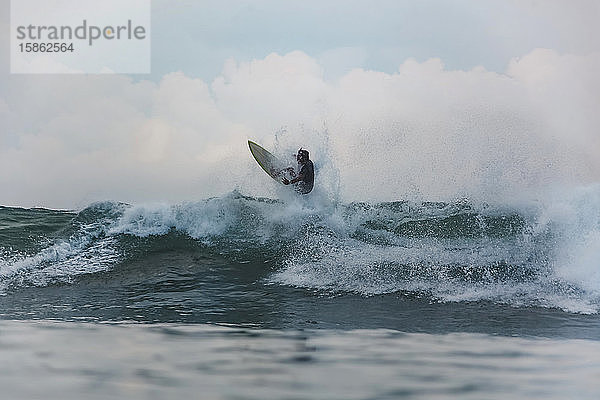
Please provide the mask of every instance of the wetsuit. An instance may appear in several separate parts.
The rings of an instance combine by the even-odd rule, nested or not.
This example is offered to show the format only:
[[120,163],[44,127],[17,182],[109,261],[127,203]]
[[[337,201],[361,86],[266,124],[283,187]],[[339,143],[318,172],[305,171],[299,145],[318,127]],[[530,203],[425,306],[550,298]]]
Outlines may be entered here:
[[314,166],[311,160],[309,160],[303,164],[299,172],[299,176],[301,176],[304,178],[302,180],[296,183],[296,191],[302,194],[306,194],[311,192],[313,188],[314,184]]

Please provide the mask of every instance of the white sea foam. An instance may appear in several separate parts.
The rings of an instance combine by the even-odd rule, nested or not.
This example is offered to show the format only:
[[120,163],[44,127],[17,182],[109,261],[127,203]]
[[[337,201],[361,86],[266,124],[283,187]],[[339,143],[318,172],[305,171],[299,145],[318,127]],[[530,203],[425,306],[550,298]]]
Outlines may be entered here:
[[[331,292],[353,292],[369,296],[397,292],[425,293],[441,301],[473,301],[486,300],[520,306],[556,307],[572,312],[595,313],[600,311],[600,187],[592,186],[574,190],[568,194],[546,199],[534,209],[530,205],[523,213],[535,211],[523,233],[507,238],[476,238],[448,239],[431,237],[425,238],[403,238],[386,231],[376,232],[374,243],[353,239],[315,237],[306,239],[300,248],[309,249],[286,260],[282,268],[271,277],[272,282]],[[350,219],[349,232],[375,216],[382,221],[393,217],[386,211],[376,213],[358,210]],[[441,217],[431,213],[420,217],[433,219]],[[416,217],[408,214],[407,219]]]
[[103,227],[95,225],[83,227],[81,231],[67,239],[58,241],[34,255],[30,256],[14,252],[9,255],[4,255],[0,260],[0,294],[4,294],[8,287],[27,285],[45,286],[49,283],[58,281],[69,282],[77,275],[94,273],[107,270],[120,259],[120,254],[116,246],[115,237],[100,237],[103,232]]
[[554,271],[557,277],[572,283],[583,289],[600,297],[600,184],[587,187],[582,187],[561,195],[559,199],[548,212],[552,216],[545,216],[546,220],[555,221],[561,231],[561,235],[556,242],[556,257]]
[[33,256],[1,255],[0,276],[4,286],[24,284],[44,285],[56,281],[68,281],[77,275],[108,270],[122,260],[121,238],[125,237],[142,238],[154,237],[158,240],[174,233],[187,236],[224,251],[231,249],[267,248],[274,251],[286,249],[277,264],[277,269],[269,278],[270,282],[332,293],[349,292],[369,296],[399,292],[429,296],[438,301],[475,301],[484,300],[522,306],[556,307],[573,312],[591,313],[600,311],[599,251],[600,247],[600,189],[596,186],[578,188],[564,195],[549,196],[542,202],[522,208],[475,205],[463,202],[446,204],[396,203],[374,205],[366,203],[344,204],[332,202],[328,196],[290,197],[282,201],[248,198],[237,192],[224,196],[191,203],[171,204],[107,205],[97,211],[93,207],[80,213],[82,219],[92,213],[93,222],[84,224],[69,238],[60,240]]

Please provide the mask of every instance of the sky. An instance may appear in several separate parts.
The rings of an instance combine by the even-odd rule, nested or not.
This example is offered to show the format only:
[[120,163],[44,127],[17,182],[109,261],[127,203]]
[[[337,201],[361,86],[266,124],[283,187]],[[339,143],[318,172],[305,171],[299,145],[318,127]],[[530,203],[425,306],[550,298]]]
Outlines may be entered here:
[[597,25],[599,4],[595,1],[572,1],[488,0],[400,1],[396,0],[374,1],[341,0],[331,1],[254,1],[199,2],[190,0],[178,2],[154,2],[154,29],[160,32],[153,37],[154,50],[153,69],[158,76],[177,70],[210,80],[220,73],[225,59],[232,58],[241,61],[263,58],[273,52],[284,54],[298,49],[317,59],[331,76],[358,67],[391,73],[404,61],[411,57],[421,61],[436,57],[441,58],[449,69],[469,69],[479,65],[496,72],[503,72],[511,57],[524,55],[535,48],[550,48],[562,52],[584,53],[597,50],[600,42]]
[[303,147],[309,148],[317,166],[317,195],[348,200],[380,201],[405,199],[450,200],[458,197],[502,199],[524,192],[536,193],[567,182],[585,185],[600,181],[600,97],[600,3],[592,0],[418,1],[152,1],[152,73],[128,75],[17,75],[9,73],[9,0],[0,0],[0,204],[26,207],[81,208],[94,201],[167,202],[192,201],[237,190],[252,195],[279,196],[281,188],[267,180],[249,156],[245,141],[250,138],[283,155]]

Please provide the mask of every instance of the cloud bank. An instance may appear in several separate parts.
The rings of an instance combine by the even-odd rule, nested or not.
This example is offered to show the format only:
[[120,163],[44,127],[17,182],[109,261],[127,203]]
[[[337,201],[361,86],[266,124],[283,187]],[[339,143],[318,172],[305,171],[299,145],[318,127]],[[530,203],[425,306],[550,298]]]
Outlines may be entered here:
[[539,49],[511,61],[503,75],[479,67],[468,71],[445,69],[441,59],[407,60],[392,74],[355,68],[333,82],[328,79],[318,60],[298,51],[242,63],[226,61],[222,74],[210,83],[177,72],[166,75],[158,82],[136,81],[126,76],[10,76],[0,103],[0,118],[3,122],[0,144],[0,204],[65,208],[80,207],[92,201],[106,199],[129,202],[190,200],[222,194],[236,188],[247,194],[275,197],[280,188],[255,166],[245,143],[250,138],[286,156],[301,146],[309,149],[318,168],[319,190],[347,201],[357,200],[378,201],[417,198],[425,200],[447,200],[464,197],[486,200],[503,198],[565,184],[583,184],[600,180],[600,76],[600,53],[584,55],[560,54],[552,50]]

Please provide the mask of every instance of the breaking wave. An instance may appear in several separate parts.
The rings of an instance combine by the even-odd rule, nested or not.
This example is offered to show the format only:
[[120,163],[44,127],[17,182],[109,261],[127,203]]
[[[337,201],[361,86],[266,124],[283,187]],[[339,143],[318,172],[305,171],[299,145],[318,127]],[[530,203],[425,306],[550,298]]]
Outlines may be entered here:
[[[448,203],[393,202],[344,204],[308,198],[283,201],[249,197],[235,191],[225,196],[190,203],[130,205],[110,202],[94,204],[79,212],[32,209],[0,208],[0,289],[5,296],[20,288],[67,284],[76,285],[80,276],[126,271],[131,262],[182,248],[192,248],[209,259],[214,256],[257,264],[270,263],[262,284],[290,286],[325,295],[353,294],[363,296],[393,294],[426,298],[436,302],[490,301],[520,307],[551,307],[579,313],[597,313],[600,309],[600,186],[591,186],[578,189],[542,203],[513,207],[471,203],[467,201]],[[221,282],[225,291],[228,283]]]

